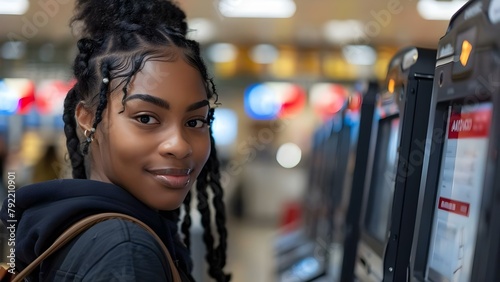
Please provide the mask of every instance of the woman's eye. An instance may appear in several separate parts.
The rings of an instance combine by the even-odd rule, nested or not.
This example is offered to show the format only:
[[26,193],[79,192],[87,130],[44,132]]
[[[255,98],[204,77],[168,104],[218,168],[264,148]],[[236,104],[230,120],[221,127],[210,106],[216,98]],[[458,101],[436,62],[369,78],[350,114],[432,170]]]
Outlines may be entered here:
[[151,124],[158,123],[158,121],[153,117],[149,115],[141,115],[135,118],[141,123],[144,124]]
[[186,125],[189,127],[197,128],[201,128],[205,126],[206,123],[207,125],[207,121],[202,119],[195,119],[187,122]]

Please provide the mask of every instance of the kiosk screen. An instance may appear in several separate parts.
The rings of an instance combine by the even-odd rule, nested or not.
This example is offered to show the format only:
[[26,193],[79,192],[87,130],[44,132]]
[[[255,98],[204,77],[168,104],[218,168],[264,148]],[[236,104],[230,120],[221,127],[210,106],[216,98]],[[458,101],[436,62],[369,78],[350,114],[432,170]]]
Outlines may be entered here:
[[444,145],[434,213],[433,222],[426,275],[430,281],[470,281],[472,262],[475,249],[476,237],[485,171],[492,107],[492,103],[482,103],[470,106],[450,106],[448,111],[447,128]]
[[379,241],[384,243],[386,234],[393,193],[396,168],[396,161],[399,130],[399,118],[388,118],[380,121],[376,144],[371,185],[369,193],[368,204],[364,221],[366,232]]

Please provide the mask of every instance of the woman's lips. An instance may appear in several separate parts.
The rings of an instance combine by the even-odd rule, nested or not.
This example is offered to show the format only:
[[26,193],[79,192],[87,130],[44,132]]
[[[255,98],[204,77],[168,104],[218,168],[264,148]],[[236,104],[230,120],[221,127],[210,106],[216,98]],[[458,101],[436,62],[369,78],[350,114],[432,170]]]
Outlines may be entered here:
[[154,175],[155,179],[156,179],[165,186],[169,187],[170,188],[181,189],[185,187],[189,184],[190,180],[189,176],[183,176],[163,175]]
[[191,169],[160,169],[156,170],[148,170],[148,172],[152,174],[155,179],[163,185],[170,188],[179,189],[185,188],[190,182],[190,177]]

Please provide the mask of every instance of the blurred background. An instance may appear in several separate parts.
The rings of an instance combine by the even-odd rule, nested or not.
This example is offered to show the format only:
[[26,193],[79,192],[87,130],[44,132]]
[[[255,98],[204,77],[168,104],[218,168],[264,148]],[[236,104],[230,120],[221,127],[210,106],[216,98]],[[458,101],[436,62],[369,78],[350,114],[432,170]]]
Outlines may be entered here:
[[[222,164],[222,180],[225,190],[228,217],[229,241],[228,270],[233,273],[233,281],[275,281],[273,245],[276,236],[300,221],[302,199],[307,191],[312,133],[338,112],[348,97],[357,97],[363,83],[369,80],[381,81],[385,79],[389,61],[399,48],[410,46],[436,48],[440,37],[445,34],[450,17],[466,1],[399,0],[178,0],[179,5],[186,12],[190,29],[189,36],[201,43],[204,57],[215,80],[222,105],[217,109],[214,130]],[[34,182],[70,176],[64,142],[62,116],[62,103],[66,93],[73,86],[71,64],[76,54],[75,38],[68,27],[75,1],[67,0],[0,0],[0,167],[4,176],[9,171],[16,171],[17,187]],[[202,258],[196,255],[195,276],[203,282]],[[358,109],[361,99],[349,98],[354,111]],[[202,242],[194,245],[196,254],[202,254]],[[199,226],[195,225],[193,234],[200,237]]]

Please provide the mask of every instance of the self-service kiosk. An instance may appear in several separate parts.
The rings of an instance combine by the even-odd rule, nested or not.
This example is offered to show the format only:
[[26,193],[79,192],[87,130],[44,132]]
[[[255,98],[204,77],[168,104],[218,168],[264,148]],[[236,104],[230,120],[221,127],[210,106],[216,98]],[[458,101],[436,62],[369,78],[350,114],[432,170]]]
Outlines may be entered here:
[[390,216],[389,230],[386,240],[386,245],[384,255],[384,281],[404,281],[407,276],[417,208],[417,201],[420,191],[427,131],[428,119],[431,106],[433,77],[435,66],[436,51],[432,50],[413,49],[400,55],[401,63],[393,66],[388,75],[388,87],[394,86],[394,92],[399,93],[400,107],[400,114],[402,123],[400,129],[400,141],[398,149],[397,166],[395,174],[392,206]]
[[[424,129],[427,124],[431,98],[436,52],[432,50],[412,47],[405,49],[396,54],[390,62],[385,86],[379,97],[375,116],[370,148],[364,195],[363,214],[360,221],[360,239],[358,245],[355,275],[360,281],[383,281],[383,259],[389,229],[395,189],[402,189],[403,195],[407,185],[411,186],[408,180],[415,176],[415,172],[409,169],[418,170],[423,164],[409,162],[409,156],[416,149],[411,146],[417,140],[425,141],[425,130],[419,130],[421,122]],[[424,131],[424,135],[415,135],[414,130],[419,132]],[[396,201],[401,201],[399,193]],[[401,204],[395,202],[397,207]],[[397,225],[398,220],[393,220]],[[402,238],[394,237],[399,240]]]
[[320,177],[316,179],[317,185],[313,191],[310,190],[304,202],[304,210],[308,211],[304,217],[304,223],[308,228],[305,239],[300,246],[289,252],[279,261],[277,266],[278,274],[278,281],[307,281],[310,276],[319,276],[323,274],[325,270],[326,257],[330,241],[332,226],[331,216],[333,208],[331,198],[331,184],[334,179],[332,171],[336,165],[337,155],[337,147],[341,138],[339,134],[342,124],[342,114],[338,113],[337,115],[328,121],[322,126],[323,138],[320,151],[319,150],[320,166],[318,170],[322,172]]
[[312,252],[314,248],[314,238],[316,237],[319,220],[320,211],[322,207],[318,204],[324,196],[324,188],[327,175],[327,162],[328,150],[327,143],[332,141],[331,135],[334,127],[331,121],[325,123],[314,132],[314,136],[312,142],[309,173],[308,180],[308,185],[302,203],[302,216],[301,225],[297,230],[283,234],[276,240],[275,247],[276,267],[278,275],[288,268],[301,258]]
[[413,246],[411,254],[411,271],[409,275],[411,281],[500,281],[500,269],[499,265],[500,251],[500,168],[498,154],[500,147],[500,110],[500,0],[490,1],[469,1],[452,18],[445,36],[439,42],[428,135],[430,143],[426,150],[426,172],[423,176],[424,189],[419,201]]
[[[353,281],[353,277],[359,234],[359,221],[361,210],[366,173],[368,160],[370,140],[373,124],[375,104],[379,89],[378,83],[374,82],[367,83],[361,107],[359,127],[359,132],[357,140],[355,156],[355,164],[350,184],[350,195],[348,209],[346,214],[345,223],[343,231],[344,240],[343,245],[343,250],[340,269],[340,281]],[[331,279],[328,281],[339,281],[337,276],[334,274],[338,272],[336,265],[332,265],[329,274]]]
[[322,126],[314,132],[311,141],[310,155],[307,160],[308,164],[308,172],[307,191],[301,205],[302,207],[301,217],[298,223],[294,223],[294,227],[292,228],[285,227],[276,237],[273,246],[274,252],[276,257],[281,256],[301,245],[308,235],[309,232],[312,228],[311,214],[312,212],[308,204],[312,200],[309,199],[314,192],[319,189],[319,182],[324,172],[321,170],[324,157],[322,152],[326,133]]
[[321,254],[318,249],[317,242],[328,238],[325,234],[330,227],[327,223],[328,208],[330,208],[327,198],[329,182],[331,181],[331,174],[329,171],[332,166],[331,162],[336,158],[336,148],[338,141],[338,130],[341,121],[340,114],[322,124],[316,131],[314,141],[311,167],[308,186],[306,190],[302,204],[302,210],[303,210],[300,236],[296,236],[295,240],[285,249],[281,247],[282,251],[276,255],[276,268],[278,277],[283,277],[283,273],[288,273],[289,269],[306,257],[313,253]]
[[322,198],[313,203],[316,207],[320,207],[317,222],[317,226],[315,235],[312,240],[315,245],[313,251],[298,260],[285,271],[281,275],[279,281],[312,281],[322,277],[326,277],[331,269],[331,256],[338,255],[339,248],[334,248],[333,245],[338,246],[341,244],[338,234],[341,233],[342,218],[346,216],[343,213],[343,199],[345,196],[347,185],[350,189],[348,178],[352,178],[352,171],[354,166],[353,153],[358,136],[359,126],[360,105],[362,101],[362,95],[356,92],[352,94],[346,102],[345,106],[331,122],[333,126],[331,134],[326,142],[325,155],[327,160],[324,164],[326,173]]

